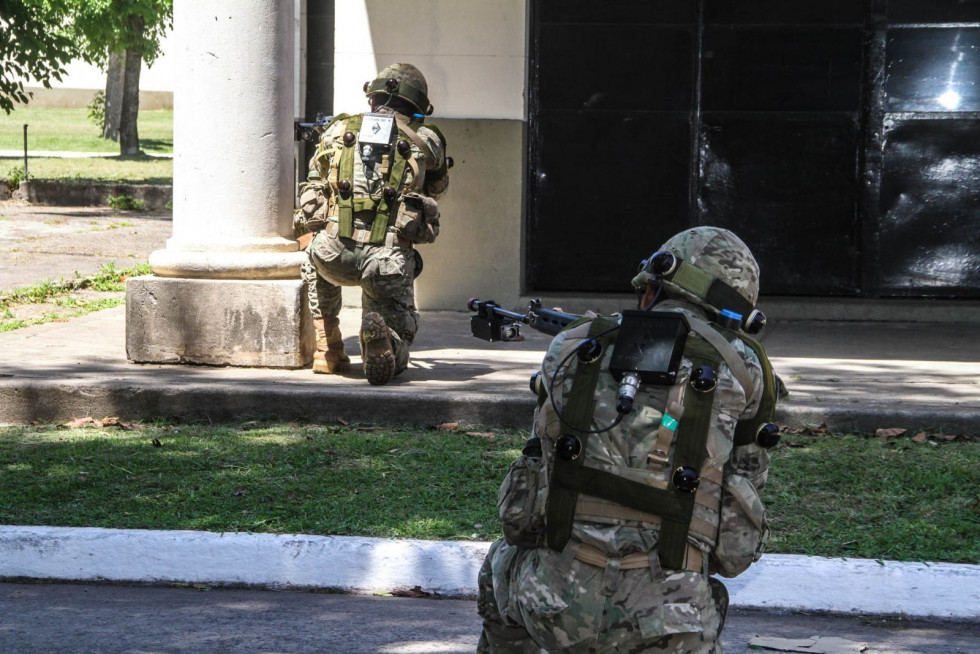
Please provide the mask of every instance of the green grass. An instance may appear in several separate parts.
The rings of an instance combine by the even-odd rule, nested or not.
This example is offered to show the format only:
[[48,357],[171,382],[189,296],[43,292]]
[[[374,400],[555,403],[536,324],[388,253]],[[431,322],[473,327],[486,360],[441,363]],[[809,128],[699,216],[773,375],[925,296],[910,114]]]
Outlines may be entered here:
[[[352,535],[401,538],[494,540],[501,534],[495,506],[499,485],[511,461],[517,456],[526,434],[517,431],[451,430],[333,427],[252,422],[235,426],[185,425],[112,425],[89,428],[38,426],[0,428],[0,519],[6,524]],[[885,441],[853,435],[788,435],[774,453],[770,481],[762,496],[770,510],[774,533],[769,552],[898,560],[980,563],[980,442],[916,443],[906,437]]]
[[0,428],[0,513],[5,523],[51,525],[353,535],[434,539],[491,539],[499,530],[494,503],[501,473],[518,452],[524,438],[516,434],[500,435],[492,440],[459,432],[396,430],[366,431],[342,428],[245,425],[240,428],[203,426],[89,429],[63,429],[46,427]]
[[[121,182],[152,184],[172,184],[173,170],[173,159],[144,156],[124,156],[116,155],[108,157],[60,158],[41,157],[28,159],[28,168],[31,179],[46,180],[57,180],[71,182]],[[23,159],[14,157],[0,157],[0,178],[10,176],[11,170],[23,170]]]
[[[129,277],[150,273],[150,267],[145,263],[119,271],[112,262],[103,264],[100,273],[86,277],[76,276],[71,279],[58,281],[44,280],[32,286],[13,290],[0,295],[0,333],[31,326],[70,318],[121,305],[125,301],[123,297],[80,298],[72,294],[80,290],[86,290],[117,294],[125,292],[125,280]],[[18,306],[33,305],[46,304],[51,308],[40,315],[25,319],[18,316]]]
[[769,548],[782,553],[904,560],[928,560],[980,563],[980,443],[973,441],[915,443],[909,436],[891,439],[824,433],[820,434],[785,435],[782,444],[773,451],[769,483],[762,496],[772,516],[773,538]]
[[[119,152],[119,143],[101,138],[100,131],[88,118],[88,108],[33,108],[29,105],[17,105],[10,115],[0,112],[0,150],[24,150],[23,125],[28,124],[28,152],[43,150],[85,152]],[[147,153],[173,154],[173,110],[141,110],[138,115],[138,131],[141,149]],[[0,167],[0,175],[5,175],[7,170]]]

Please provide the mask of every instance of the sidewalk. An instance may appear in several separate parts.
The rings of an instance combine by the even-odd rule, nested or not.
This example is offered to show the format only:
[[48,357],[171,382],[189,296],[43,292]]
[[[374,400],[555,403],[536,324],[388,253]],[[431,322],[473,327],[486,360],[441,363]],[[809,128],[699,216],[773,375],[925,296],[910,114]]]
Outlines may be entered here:
[[[130,364],[126,359],[124,306],[77,318],[0,334],[0,423],[61,422],[74,417],[118,416],[128,421],[150,416],[220,420],[273,415],[285,420],[436,424],[449,421],[528,428],[535,403],[527,381],[539,365],[549,338],[527,328],[524,342],[488,344],[471,336],[466,312],[424,312],[410,368],[387,387],[372,387],[364,380],[358,356],[348,376],[314,376],[308,371]],[[0,578],[27,578],[237,584],[261,587],[309,587],[359,591],[419,586],[445,594],[471,596],[486,543],[430,543],[313,537],[2,527],[0,531]],[[791,427],[826,425],[836,429],[895,427],[936,432],[977,434],[980,429],[980,366],[975,323],[821,322],[774,321],[761,335],[777,371],[791,392],[778,408],[777,421]],[[771,609],[883,613],[971,618],[980,617],[980,566],[813,559],[771,555],[731,584],[734,606]],[[345,308],[340,319],[348,350],[355,354],[359,310]],[[18,268],[9,261],[28,236],[22,233],[0,241],[0,270]],[[140,258],[162,246],[167,235],[155,233],[133,249]],[[48,277],[72,276],[55,255],[48,262]],[[39,252],[64,237],[51,234],[30,240]],[[10,288],[5,271],[0,290]]]
[[[141,364],[128,363],[125,352],[125,307],[118,307],[70,320],[0,333],[0,422],[65,421],[73,417],[117,415],[129,419],[158,416],[222,421],[254,416],[277,416],[285,420],[421,423],[458,421],[462,423],[528,427],[536,400],[527,386],[530,375],[538,369],[549,338],[528,328],[523,343],[487,343],[470,335],[469,314],[462,312],[424,312],[409,369],[385,387],[371,387],[364,378],[359,357],[354,354],[351,373],[339,376],[312,375],[309,369],[289,370]],[[839,430],[890,428],[976,434],[980,428],[980,365],[975,337],[976,325],[956,323],[775,322],[761,335],[776,369],[791,393],[777,408],[777,421],[791,427],[827,425]],[[359,310],[347,308],[340,315],[347,352],[356,353]]]
[[[53,151],[39,150],[28,149],[28,159],[41,157],[64,158],[114,157],[120,155],[119,151],[97,152]],[[0,158],[17,157],[23,157],[24,152],[22,150],[0,150]],[[145,156],[164,158],[173,158],[173,153],[151,153],[143,152]]]

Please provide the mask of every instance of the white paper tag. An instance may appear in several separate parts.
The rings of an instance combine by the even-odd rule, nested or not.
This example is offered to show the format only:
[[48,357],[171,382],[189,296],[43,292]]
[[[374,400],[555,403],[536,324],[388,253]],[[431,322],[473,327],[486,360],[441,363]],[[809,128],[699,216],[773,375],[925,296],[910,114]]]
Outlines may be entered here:
[[381,145],[390,145],[392,133],[394,128],[394,116],[391,114],[377,114],[367,113],[363,115],[361,127],[358,136],[358,142],[362,144]]

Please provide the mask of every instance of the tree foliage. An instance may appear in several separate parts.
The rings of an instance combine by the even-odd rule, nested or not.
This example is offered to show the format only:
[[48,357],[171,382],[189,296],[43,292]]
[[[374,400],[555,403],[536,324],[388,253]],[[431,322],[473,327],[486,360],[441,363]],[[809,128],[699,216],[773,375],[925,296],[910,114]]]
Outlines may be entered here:
[[160,43],[166,31],[172,27],[173,0],[63,0],[71,3],[74,16],[74,30],[79,39],[83,58],[105,69],[110,52],[136,51],[141,54],[143,60],[150,66],[160,53]]
[[31,95],[24,91],[23,78],[31,78],[49,88],[51,79],[60,80],[65,71],[64,65],[79,55],[76,42],[68,28],[70,24],[70,15],[67,0],[0,0],[0,106],[8,115],[12,110],[15,102],[27,103]]
[[67,63],[76,57],[105,68],[110,53],[126,53],[139,56],[149,65],[159,56],[162,37],[172,25],[173,0],[0,0],[0,107],[9,114],[15,103],[27,103],[31,95],[24,90],[24,79],[29,78],[49,88],[51,79],[60,81]]

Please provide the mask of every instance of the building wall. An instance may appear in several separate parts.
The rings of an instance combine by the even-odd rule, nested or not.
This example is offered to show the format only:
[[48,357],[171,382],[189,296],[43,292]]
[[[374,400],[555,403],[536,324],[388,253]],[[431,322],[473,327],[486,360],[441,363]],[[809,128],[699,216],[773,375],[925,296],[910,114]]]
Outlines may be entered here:
[[[526,50],[525,41],[526,15],[525,0],[419,0],[408,5],[387,0],[346,0],[336,3],[334,111],[352,113],[367,109],[362,86],[388,64],[409,61],[425,74],[434,111],[428,120],[441,128],[447,138],[449,155],[454,159],[449,192],[440,203],[442,231],[436,244],[419,247],[426,264],[416,283],[417,303],[424,310],[464,310],[468,297],[492,298],[509,307],[518,303],[521,290],[525,91]],[[359,300],[359,291],[351,288],[344,301],[355,305]]]

